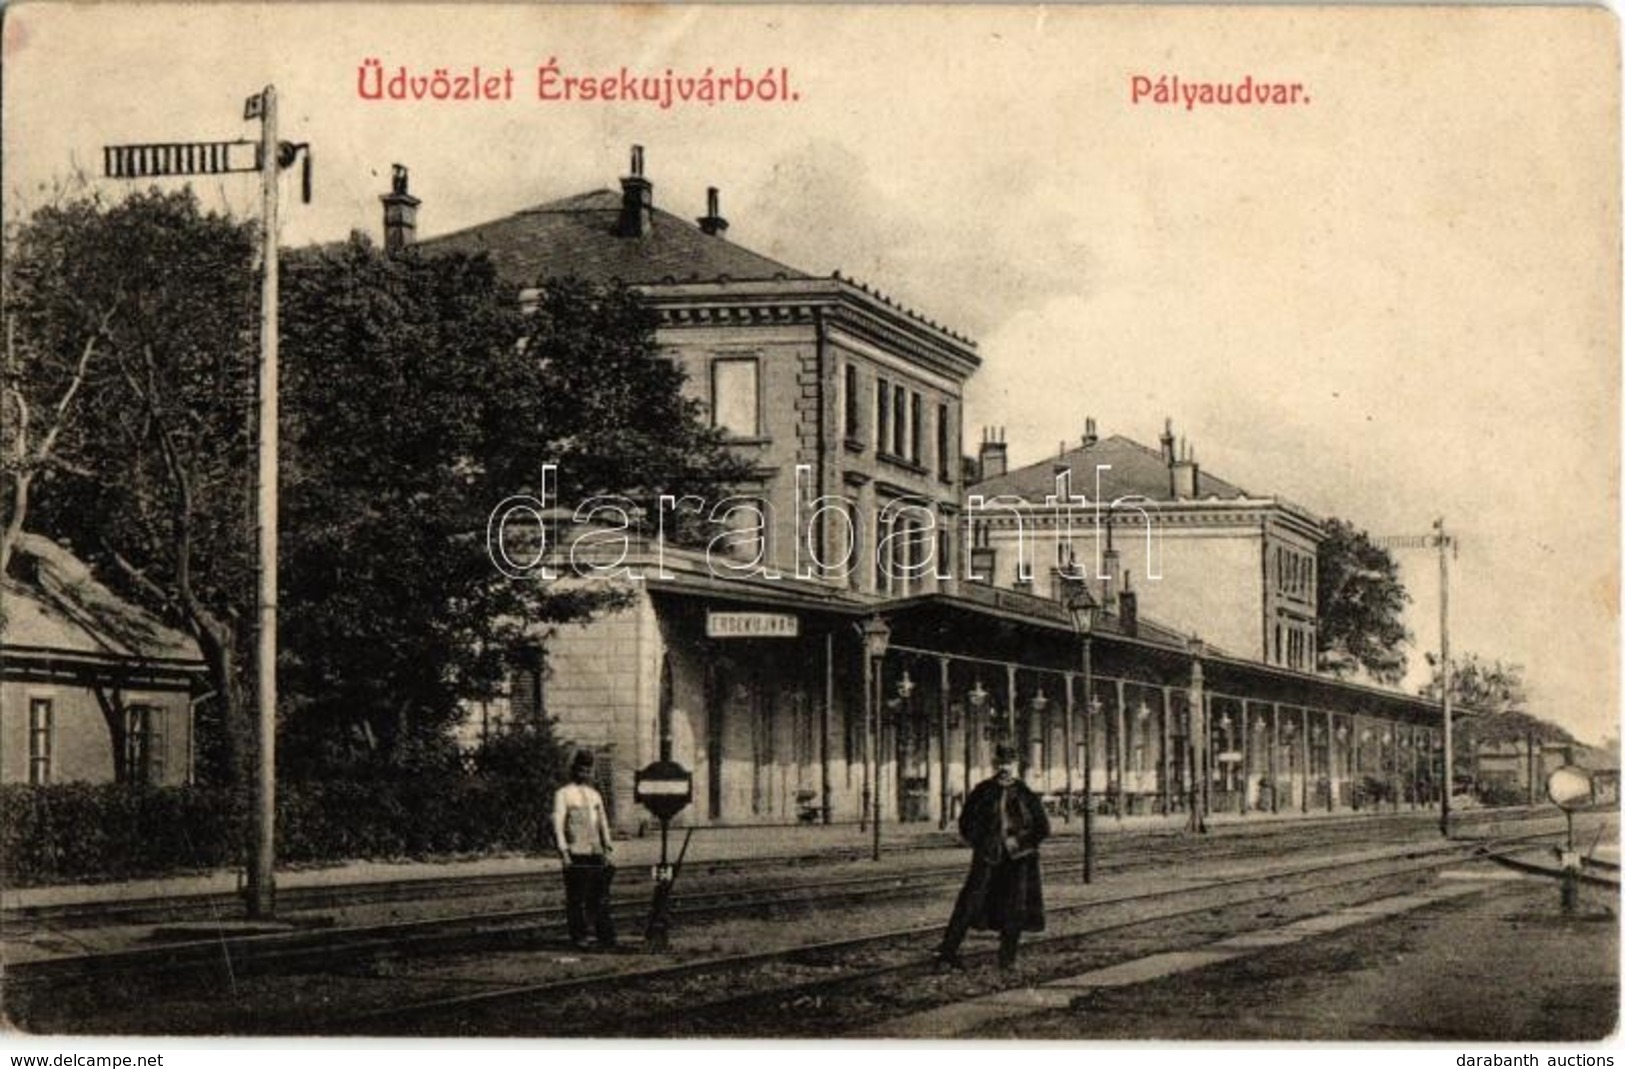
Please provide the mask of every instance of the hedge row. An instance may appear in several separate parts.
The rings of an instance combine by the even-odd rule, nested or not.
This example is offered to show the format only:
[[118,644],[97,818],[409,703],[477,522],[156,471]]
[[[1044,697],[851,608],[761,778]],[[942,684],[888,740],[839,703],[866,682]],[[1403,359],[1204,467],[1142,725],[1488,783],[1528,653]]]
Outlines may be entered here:
[[[229,791],[198,787],[146,788],[112,784],[65,784],[40,787],[0,786],[0,861],[6,886],[123,879],[240,864],[247,827],[240,802]],[[279,863],[408,858],[505,850],[533,851],[549,845],[549,799],[538,795],[535,782],[464,776],[427,780],[279,784],[277,811],[277,854]]]

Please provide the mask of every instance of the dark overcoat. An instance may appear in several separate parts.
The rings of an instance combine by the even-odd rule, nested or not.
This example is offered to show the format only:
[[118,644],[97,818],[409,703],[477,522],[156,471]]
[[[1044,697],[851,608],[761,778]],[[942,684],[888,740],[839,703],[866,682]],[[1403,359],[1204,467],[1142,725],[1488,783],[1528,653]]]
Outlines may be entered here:
[[[1040,798],[1019,779],[1003,785],[996,776],[979,784],[971,793],[959,818],[960,833],[973,850],[973,865],[992,867],[991,881],[979,909],[973,914],[972,927],[984,930],[1043,931],[1045,923],[1038,847],[1051,832]],[[1007,806],[1005,823],[1001,825],[1000,804]],[[1007,843],[1001,831],[1007,827],[1014,844]]]

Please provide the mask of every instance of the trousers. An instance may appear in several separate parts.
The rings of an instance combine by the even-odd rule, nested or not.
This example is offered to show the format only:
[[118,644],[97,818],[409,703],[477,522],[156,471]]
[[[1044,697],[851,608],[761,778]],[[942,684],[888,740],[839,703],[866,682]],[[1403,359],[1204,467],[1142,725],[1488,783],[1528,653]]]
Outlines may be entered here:
[[570,854],[570,865],[564,869],[567,923],[570,941],[577,944],[585,943],[589,932],[595,935],[599,944],[606,947],[614,946],[618,940],[609,906],[609,896],[615,868],[599,855]]
[[[986,914],[987,899],[1000,866],[1011,862],[991,863],[978,859],[974,861],[958,896],[939,950],[940,954],[950,957],[956,955],[968,931],[977,918]],[[1015,964],[1023,921],[1015,909],[1002,910],[999,951],[999,964],[1007,968]]]

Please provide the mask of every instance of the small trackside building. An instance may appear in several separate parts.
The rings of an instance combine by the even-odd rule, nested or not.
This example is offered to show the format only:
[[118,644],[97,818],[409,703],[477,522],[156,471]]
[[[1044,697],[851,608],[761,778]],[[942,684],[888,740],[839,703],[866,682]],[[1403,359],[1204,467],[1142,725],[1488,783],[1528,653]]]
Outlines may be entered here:
[[204,694],[205,667],[194,643],[94,581],[85,565],[66,550],[39,536],[24,535],[17,547],[10,575],[0,585],[0,783],[41,785],[68,782],[123,782],[174,785],[191,782],[194,768],[194,699]]

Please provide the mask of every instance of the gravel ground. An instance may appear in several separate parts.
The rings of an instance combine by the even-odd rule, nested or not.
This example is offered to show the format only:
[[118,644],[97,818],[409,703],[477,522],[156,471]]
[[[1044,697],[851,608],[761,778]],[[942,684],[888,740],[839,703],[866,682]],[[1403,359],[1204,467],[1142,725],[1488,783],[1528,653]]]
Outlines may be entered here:
[[1453,1041],[1595,1041],[1617,1030],[1619,1001],[1618,896],[1587,890],[1579,916],[1561,916],[1555,881],[1535,879],[1492,885],[1485,892],[1360,928],[1149,983],[1090,994],[1069,1009],[990,1027],[977,1038],[1098,1039]]
[[[965,948],[975,967],[963,974],[937,975],[927,959],[950,903],[946,895],[930,901],[842,909],[794,926],[771,920],[738,921],[709,929],[709,951],[718,954],[804,944],[815,939],[919,926],[920,934],[854,950],[802,953],[789,960],[744,967],[723,965],[699,974],[626,984],[621,987],[471,1007],[415,1021],[413,1031],[433,1035],[574,1035],[816,1037],[842,1034],[906,1013],[999,990],[1013,979],[991,968],[992,936],[978,935]],[[1126,889],[1119,887],[1110,895],[1057,885],[1052,900],[1093,903],[1081,910],[1052,909],[1044,941],[1029,940],[1020,979],[1068,975],[1096,965],[1171,946],[1202,945],[1230,932],[1276,923],[1418,885],[1425,875],[1380,876],[1286,900],[1259,899],[1260,884],[1204,890],[1199,899],[1110,901]],[[1120,930],[1101,930],[1172,909],[1187,911],[1187,915]],[[1159,888],[1189,890],[1190,873],[1162,873]],[[879,977],[854,977],[853,972],[875,967],[902,969]],[[815,990],[783,993],[785,985],[819,983]],[[1220,874],[1210,865],[1201,872],[1206,879]],[[449,968],[468,968],[472,963],[444,963]],[[1136,893],[1157,889],[1142,882]],[[1275,867],[1303,864],[1300,858]]]
[[[658,963],[791,946],[913,926],[936,928],[947,918],[955,887],[894,901],[790,910],[775,916],[679,920],[669,958],[633,953],[581,955],[564,947],[557,933],[514,937],[472,953],[384,953],[319,973],[234,978],[192,989],[114,978],[62,992],[16,1016],[32,1031],[119,1034],[251,1034],[320,1031],[315,1025],[331,1016],[502,987],[647,967]],[[870,1013],[814,1003],[778,1007],[743,1033],[827,1035],[864,1018],[922,1000],[937,1002],[972,996],[1005,981],[990,975],[914,978],[909,989],[878,993]],[[1158,865],[1154,860],[1130,874],[1108,874],[1087,893],[1053,870],[1047,883],[1052,905],[1259,871],[1262,860],[1214,857]],[[1271,866],[1305,864],[1318,855],[1361,853],[1370,849],[1369,830],[1352,823],[1332,835],[1303,828],[1305,840],[1344,838],[1344,843],[1276,843]],[[447,903],[394,902],[346,909],[346,923],[363,923],[444,913]],[[545,873],[533,893],[509,891],[480,903],[486,909],[534,906],[557,873]],[[1061,1021],[1056,1036],[1148,1036],[1160,1034],[1143,1015],[1124,1031],[1079,1032],[1077,1021]],[[467,1034],[550,1034],[541,1016],[494,1025],[486,1021]],[[827,975],[828,964],[808,958],[782,966],[785,981]],[[820,878],[874,871],[867,862],[816,866]],[[921,851],[908,865],[965,859],[962,851]],[[1075,838],[1045,849],[1056,865],[1077,847]],[[679,1023],[653,1021],[646,1034],[678,1034],[686,1030]],[[1099,920],[1104,910],[1136,908],[1104,905],[1084,912],[1088,920]],[[927,953],[934,933],[928,933],[908,953]],[[1215,936],[1196,923],[1187,935],[1198,940]],[[1316,970],[1343,958],[1320,959],[1306,947]],[[1214,848],[1235,849],[1228,835],[1209,841]],[[1230,982],[1238,988],[1265,981],[1244,975]],[[1188,1016],[1175,1000],[1172,1027]],[[1316,1021],[1326,1014],[1307,1006],[1300,1013]],[[1192,1033],[1214,1037],[1206,1023]],[[695,890],[711,882],[700,878],[688,885]],[[1192,997],[1201,1002],[1214,994],[1203,990]],[[1133,844],[1154,853],[1158,843]],[[1482,932],[1470,938],[1489,943],[1491,936]],[[1296,997],[1295,990],[1282,988],[1282,997]],[[1388,834],[1388,843],[1411,837]],[[1413,841],[1427,841],[1422,828]]]
[[[950,911],[957,885],[949,884],[907,899],[797,909],[771,915],[703,920],[678,918],[671,955],[579,953],[562,944],[562,932],[513,937],[476,952],[420,954],[405,952],[370,955],[318,972],[235,977],[221,968],[205,984],[147,983],[116,976],[51,993],[48,999],[8,1007],[31,1031],[124,1034],[246,1034],[307,1032],[329,1017],[508,986],[574,978],[674,962],[780,948],[913,927],[932,929],[905,953],[923,958]],[[1089,890],[1054,876],[1047,882],[1051,905],[1184,886],[1193,880],[1257,872],[1260,861],[1216,860],[1138,873],[1132,880],[1104,879]],[[545,1024],[548,1013],[507,1019],[502,1012],[471,1023],[477,1034],[558,1034]],[[1097,922],[1104,916],[1131,917],[1138,907],[1130,901],[1052,918],[1052,933]],[[1362,844],[1353,849],[1329,845],[1269,861],[1270,867],[1295,867],[1321,856],[1365,855],[1371,848]],[[965,996],[981,990],[981,980],[967,986],[953,979],[927,985],[919,993],[941,997]],[[616,1005],[612,996],[587,998],[584,1015],[590,1025],[601,1020],[594,1004]],[[352,909],[378,919],[398,911],[394,903]],[[966,951],[992,946],[990,938],[976,937]],[[809,979],[820,975],[816,961],[804,972]],[[625,1013],[608,1016],[625,1030]],[[694,982],[703,994],[708,981]]]

